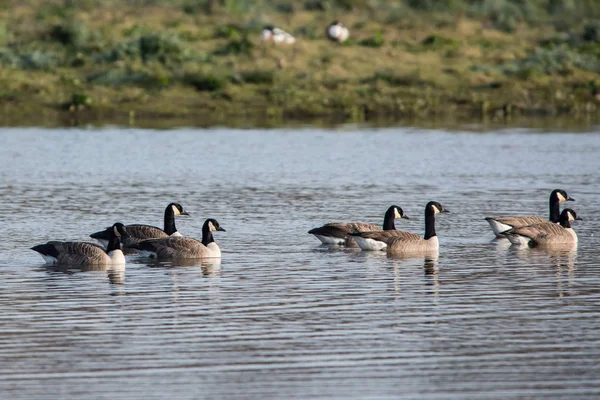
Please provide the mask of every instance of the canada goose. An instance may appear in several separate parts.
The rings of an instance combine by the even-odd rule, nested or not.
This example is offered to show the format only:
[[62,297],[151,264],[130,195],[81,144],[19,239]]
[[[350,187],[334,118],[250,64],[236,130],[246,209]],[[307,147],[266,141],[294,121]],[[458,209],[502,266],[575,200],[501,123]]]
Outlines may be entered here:
[[215,219],[207,219],[203,225],[202,232],[202,242],[192,238],[180,237],[170,237],[141,241],[131,247],[148,252],[150,256],[159,259],[185,259],[202,258],[221,257],[221,252],[219,246],[215,243],[212,232],[217,231],[225,231]]
[[393,230],[382,232],[369,232],[350,234],[362,250],[382,250],[387,249],[388,253],[393,253],[397,254],[404,253],[411,253],[409,254],[438,252],[439,244],[435,229],[435,214],[450,212],[439,203],[431,200],[425,207],[425,233],[423,238],[415,234],[403,231]]
[[[127,248],[140,241],[149,239],[173,236],[182,236],[177,230],[175,223],[175,216],[180,215],[189,215],[179,203],[171,203],[165,208],[164,217],[164,230],[154,226],[139,224],[126,225],[127,235],[122,237],[121,242],[123,248]],[[110,226],[104,230],[91,234],[90,237],[95,239],[105,246],[108,244],[109,237],[112,230]]]
[[558,224],[548,221],[537,224],[533,224],[528,226],[517,227],[502,233],[513,245],[530,245],[531,247],[538,246],[567,245],[576,244],[578,240],[576,233],[571,227],[570,222],[576,220],[582,220],[582,218],[578,217],[575,211],[569,208],[565,208],[560,215]]
[[115,223],[111,228],[109,242],[106,250],[102,247],[96,244],[84,242],[72,242],[50,241],[45,244],[37,245],[31,248],[33,250],[39,253],[48,264],[76,265],[112,265],[125,263],[125,258],[120,246],[120,237],[127,232],[123,224],[119,223]]
[[[496,237],[500,238],[504,237],[500,233],[518,227],[547,222],[548,220],[538,216],[511,216],[497,218],[487,217],[486,219],[490,225]],[[561,189],[556,189],[551,192],[549,200],[549,221],[555,223],[559,223],[560,208],[559,203],[566,201],[575,201],[574,199],[568,196],[567,192]]]
[[333,41],[341,43],[347,40],[349,34],[349,30],[342,24],[339,21],[335,20],[328,26],[326,30],[326,34],[328,38]]
[[279,28],[276,28],[272,26],[268,25],[263,28],[262,35],[262,39],[265,41],[272,41],[275,43],[293,44],[295,42],[295,38],[290,34],[286,32]]
[[[381,229],[377,225],[358,222],[345,223],[337,222],[332,222],[310,230],[308,233],[312,234],[320,240],[323,244],[332,245],[345,245],[349,247],[356,247],[356,242],[348,234],[355,233],[373,231],[380,231]],[[384,216],[383,230],[394,230],[395,226],[394,219],[399,218],[410,219],[404,213],[401,207],[392,204],[387,210]]]

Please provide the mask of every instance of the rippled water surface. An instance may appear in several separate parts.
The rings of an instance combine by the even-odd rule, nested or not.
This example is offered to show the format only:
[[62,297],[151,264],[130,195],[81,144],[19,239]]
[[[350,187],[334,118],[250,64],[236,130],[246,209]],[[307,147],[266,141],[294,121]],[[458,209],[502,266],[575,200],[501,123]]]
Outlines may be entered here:
[[[597,398],[600,394],[600,275],[598,202],[600,191],[600,135],[596,133],[549,133],[513,130],[478,133],[408,129],[272,130],[185,129],[166,131],[111,128],[96,130],[3,129],[0,134],[0,398],[178,398]],[[220,262],[186,265],[158,264],[130,255],[126,268],[88,270],[48,267],[29,247],[50,240],[87,240],[89,234],[115,222],[162,224],[163,209],[170,201],[178,201],[193,215],[176,219],[180,233],[199,238],[204,218],[215,217],[227,231],[214,235],[224,254]],[[441,251],[437,260],[387,258],[386,254],[326,248],[306,231],[333,220],[380,223],[387,206],[398,203],[412,219],[397,221],[397,228],[423,233],[423,207],[428,200],[438,200],[453,212],[436,219]],[[533,249],[517,250],[494,240],[484,216],[508,214],[548,215],[548,195],[553,188],[564,188],[577,201],[569,204],[585,220],[575,225],[580,241],[577,251],[552,253]]]

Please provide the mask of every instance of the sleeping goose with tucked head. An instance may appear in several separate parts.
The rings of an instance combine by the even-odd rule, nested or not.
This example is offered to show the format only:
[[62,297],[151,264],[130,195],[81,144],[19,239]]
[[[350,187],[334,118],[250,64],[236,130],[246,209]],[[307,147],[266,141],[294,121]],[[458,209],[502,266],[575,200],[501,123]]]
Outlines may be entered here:
[[501,233],[514,228],[518,227],[547,222],[558,223],[560,214],[560,203],[567,201],[575,201],[574,199],[568,196],[567,192],[561,189],[556,189],[551,192],[549,200],[549,219],[547,220],[538,216],[514,216],[494,218],[490,217],[486,218],[496,237],[501,238],[505,237]]
[[[175,223],[175,216],[182,215],[189,215],[179,203],[170,203],[166,208],[164,214],[164,229],[149,225],[137,224],[126,225],[128,236],[122,238],[122,248],[129,248],[141,241],[156,238],[162,238],[172,236],[182,236],[177,230]],[[111,226],[103,231],[101,231],[89,235],[105,246],[107,245],[111,230]]]
[[344,245],[350,247],[357,247],[356,243],[350,234],[354,233],[385,230],[395,230],[395,219],[398,218],[410,219],[404,213],[401,207],[392,204],[387,210],[384,216],[383,228],[373,224],[358,222],[343,223],[339,222],[328,223],[320,227],[312,229],[307,232],[318,238],[323,244],[332,245]]
[[582,220],[582,218],[578,217],[575,211],[569,208],[565,208],[560,215],[558,224],[548,221],[542,223],[514,228],[501,234],[508,239],[514,245],[528,245],[532,247],[538,246],[543,247],[570,245],[577,245],[578,238],[575,232],[569,223],[576,220]]
[[40,254],[48,264],[71,265],[110,265],[125,264],[125,258],[120,247],[120,238],[127,234],[125,226],[120,223],[116,223],[110,229],[108,244],[106,250],[102,247],[96,244],[84,242],[72,242],[50,241],[45,244],[37,245],[31,248]]
[[274,27],[270,25],[266,25],[263,29],[261,36],[264,41],[271,41],[278,44],[282,43],[287,44],[292,44],[295,42],[295,38],[290,34],[279,28]]
[[203,225],[202,232],[202,241],[190,238],[173,236],[165,238],[145,240],[137,243],[131,247],[146,252],[151,257],[162,260],[171,259],[187,259],[216,258],[221,257],[221,252],[219,247],[214,240],[212,232],[219,231],[225,231],[215,219],[207,219]]
[[426,254],[438,251],[439,244],[435,229],[435,214],[450,212],[438,202],[432,201],[425,206],[425,233],[423,238],[415,234],[403,231],[393,230],[382,232],[367,232],[350,234],[362,250],[387,250],[388,253]]
[[326,32],[328,39],[339,43],[342,43],[348,39],[349,35],[349,30],[343,24],[336,20],[327,27]]

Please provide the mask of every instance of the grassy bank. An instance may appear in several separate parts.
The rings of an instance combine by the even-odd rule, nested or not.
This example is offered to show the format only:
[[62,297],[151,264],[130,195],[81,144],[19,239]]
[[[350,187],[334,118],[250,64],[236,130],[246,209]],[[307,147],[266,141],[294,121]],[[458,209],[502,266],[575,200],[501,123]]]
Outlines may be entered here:
[[[112,0],[0,1],[0,115],[5,122],[41,118],[104,118],[108,119],[165,118],[223,121],[250,119],[277,121],[322,118],[356,122],[384,119],[445,117],[499,119],[530,115],[565,115],[576,118],[594,118],[600,114],[600,21],[600,6],[591,1],[543,0],[536,1],[502,0],[375,1],[347,0],[263,1],[249,2],[240,0],[120,1]],[[294,45],[278,45],[260,40],[260,31],[265,24],[279,26],[297,37]],[[352,39],[341,45],[326,40],[323,30],[332,19],[341,19],[350,30]]]

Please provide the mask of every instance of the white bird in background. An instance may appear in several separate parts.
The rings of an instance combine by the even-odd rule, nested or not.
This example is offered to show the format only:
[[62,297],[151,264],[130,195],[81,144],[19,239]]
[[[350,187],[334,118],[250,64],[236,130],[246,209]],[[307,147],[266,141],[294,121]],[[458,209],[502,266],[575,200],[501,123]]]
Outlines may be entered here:
[[279,28],[275,28],[272,26],[266,26],[262,32],[262,39],[265,41],[272,41],[275,43],[293,44],[295,42],[295,38],[293,36]]
[[335,41],[341,43],[347,40],[349,36],[349,30],[342,24],[336,20],[331,23],[327,28],[326,32],[327,36],[330,40]]

